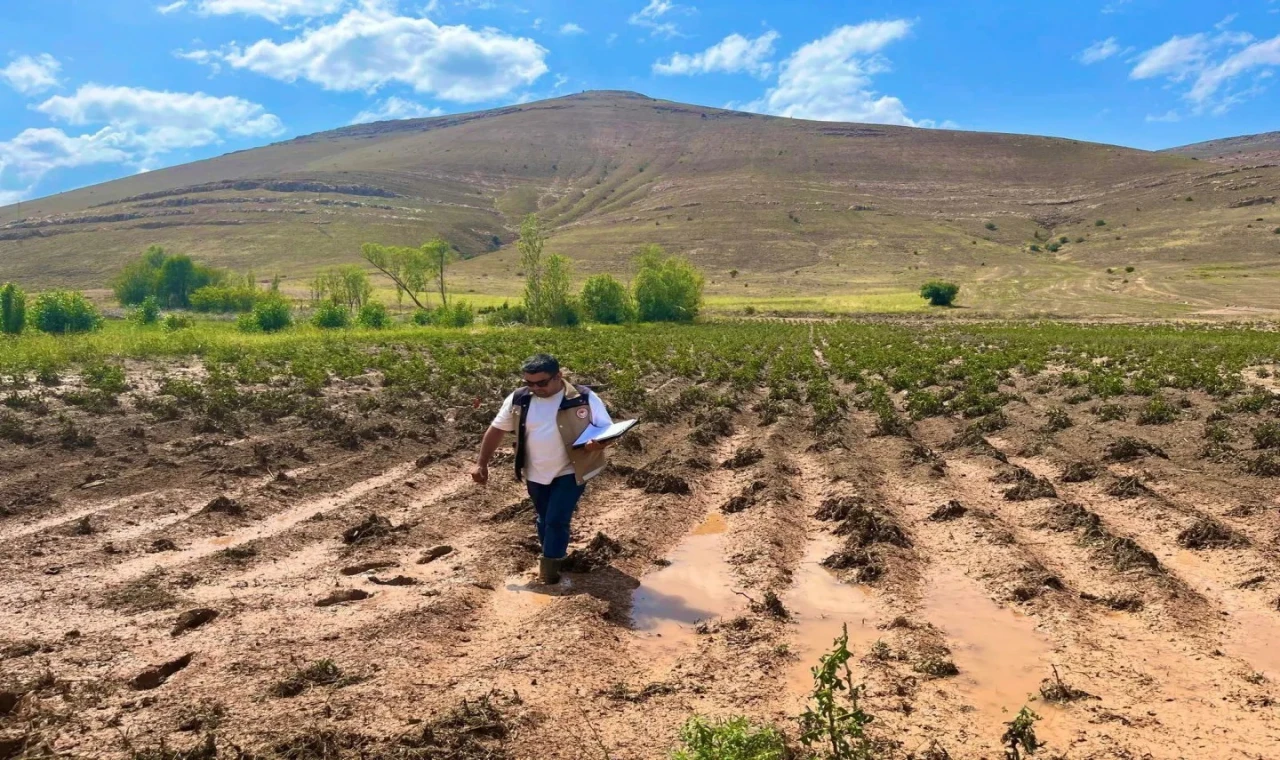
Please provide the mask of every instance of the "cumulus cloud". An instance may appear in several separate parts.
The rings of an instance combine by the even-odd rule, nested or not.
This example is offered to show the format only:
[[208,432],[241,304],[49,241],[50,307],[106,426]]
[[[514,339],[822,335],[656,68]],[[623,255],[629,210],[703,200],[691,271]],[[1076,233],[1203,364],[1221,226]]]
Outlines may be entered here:
[[35,107],[37,111],[73,127],[101,127],[76,136],[56,127],[26,129],[11,140],[0,142],[0,192],[11,193],[15,181],[30,188],[53,170],[100,164],[124,164],[136,170],[154,168],[164,154],[177,150],[216,144],[233,137],[256,138],[276,136],[284,131],[280,120],[259,105],[234,97],[215,97],[200,93],[173,93],[126,87],[112,87],[86,84],[73,95],[52,97]]
[[244,15],[260,17],[277,24],[290,17],[313,18],[337,13],[344,5],[346,0],[201,0],[196,8],[199,13],[210,15]]
[[1111,37],[1094,43],[1078,54],[1078,60],[1085,65],[1090,65],[1108,59],[1120,52],[1121,49],[1115,37]]
[[886,46],[907,36],[912,24],[904,20],[864,22],[855,26],[842,26],[827,36],[804,45],[782,63],[776,86],[768,90],[762,98],[744,106],[746,110],[794,118],[835,121],[858,121],[916,126],[921,124],[907,117],[905,106],[899,98],[876,93],[872,88],[872,76],[888,70],[888,62],[878,54]]
[[572,35],[583,34],[587,31],[578,24],[571,22],[563,24],[558,31],[562,35]]
[[[1137,80],[1163,78],[1175,85],[1190,81],[1191,85],[1183,92],[1183,98],[1191,103],[1193,113],[1225,113],[1230,107],[1265,92],[1264,80],[1274,73],[1273,69],[1280,66],[1280,35],[1266,40],[1256,40],[1250,33],[1228,31],[1224,28],[1233,19],[1229,17],[1216,25],[1217,33],[1202,33],[1186,36],[1174,36],[1165,42],[1142,53],[1135,60],[1129,78]],[[1241,82],[1248,74],[1253,74],[1251,82]]]
[[382,121],[424,118],[443,115],[443,110],[437,107],[429,107],[414,101],[392,96],[376,104],[374,108],[362,111],[352,120],[351,124],[358,124]]
[[407,84],[420,93],[455,102],[476,102],[499,98],[522,86],[529,85],[548,71],[545,59],[548,51],[531,39],[511,36],[493,28],[473,29],[464,25],[442,26],[428,19],[399,16],[383,7],[367,4],[329,24],[310,28],[297,37],[281,44],[265,38],[243,49],[233,46],[221,51],[194,51],[182,54],[187,57],[201,56],[286,82],[305,80],[335,91],[373,91],[392,83]]
[[645,7],[631,15],[627,21],[631,24],[649,29],[652,36],[657,36],[669,38],[679,36],[680,32],[676,23],[667,18],[668,14],[679,13],[693,13],[696,9],[691,6],[678,5],[670,0],[650,0]]
[[34,57],[27,55],[19,56],[7,66],[0,69],[0,78],[16,91],[25,95],[37,94],[58,85],[57,75],[62,65],[50,54],[41,54]]
[[700,53],[690,54],[676,53],[669,60],[656,62],[653,66],[654,73],[665,75],[692,75],[716,72],[733,73],[745,72],[762,78],[772,74],[773,65],[768,59],[773,56],[774,44],[780,35],[774,31],[770,31],[753,40],[735,33],[728,36],[722,41]]

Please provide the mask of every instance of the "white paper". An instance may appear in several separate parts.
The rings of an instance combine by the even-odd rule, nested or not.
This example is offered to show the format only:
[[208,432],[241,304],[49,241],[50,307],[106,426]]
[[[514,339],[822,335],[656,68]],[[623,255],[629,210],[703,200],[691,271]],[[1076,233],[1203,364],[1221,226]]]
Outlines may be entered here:
[[575,443],[574,447],[580,447],[594,440],[606,440],[620,436],[636,424],[637,420],[627,420],[605,427],[593,425],[589,425]]

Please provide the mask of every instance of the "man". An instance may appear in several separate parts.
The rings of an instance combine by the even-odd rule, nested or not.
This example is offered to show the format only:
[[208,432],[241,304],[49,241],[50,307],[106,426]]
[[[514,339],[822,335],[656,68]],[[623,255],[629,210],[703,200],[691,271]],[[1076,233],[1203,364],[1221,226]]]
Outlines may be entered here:
[[522,366],[524,386],[508,396],[482,439],[478,462],[472,475],[474,481],[484,486],[489,480],[488,464],[506,433],[516,433],[515,472],[517,480],[523,479],[535,507],[537,533],[542,549],[539,571],[540,582],[551,585],[559,582],[561,566],[568,549],[571,519],[587,482],[605,468],[607,443],[592,441],[577,450],[573,445],[589,425],[608,426],[613,423],[604,404],[596,394],[585,387],[566,384],[557,360],[546,354],[537,354]]

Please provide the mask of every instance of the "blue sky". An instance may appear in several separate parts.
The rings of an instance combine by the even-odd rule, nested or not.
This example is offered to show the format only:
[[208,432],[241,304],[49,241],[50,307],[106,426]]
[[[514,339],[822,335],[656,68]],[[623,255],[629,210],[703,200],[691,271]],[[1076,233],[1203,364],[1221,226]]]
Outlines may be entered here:
[[365,120],[454,113],[594,89],[625,89],[673,100],[796,117],[1053,135],[1154,149],[1221,137],[1280,129],[1280,101],[1274,75],[1280,72],[1280,0],[1219,0],[1215,3],[1150,0],[912,2],[813,0],[202,0],[6,0],[0,10],[0,205]]

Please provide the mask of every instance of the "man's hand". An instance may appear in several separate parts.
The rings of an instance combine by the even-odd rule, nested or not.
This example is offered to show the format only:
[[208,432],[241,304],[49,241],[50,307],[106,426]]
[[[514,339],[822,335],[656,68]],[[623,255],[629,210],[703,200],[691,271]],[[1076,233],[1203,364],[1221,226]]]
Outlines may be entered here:
[[597,440],[590,441],[583,446],[584,449],[589,452],[595,452],[605,450],[614,444],[617,439],[613,439],[611,440],[602,442]]
[[481,485],[486,485],[488,481],[489,477],[487,464],[477,464],[473,470],[471,475],[474,482]]

